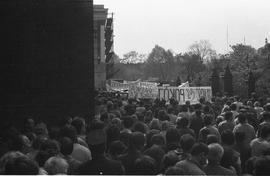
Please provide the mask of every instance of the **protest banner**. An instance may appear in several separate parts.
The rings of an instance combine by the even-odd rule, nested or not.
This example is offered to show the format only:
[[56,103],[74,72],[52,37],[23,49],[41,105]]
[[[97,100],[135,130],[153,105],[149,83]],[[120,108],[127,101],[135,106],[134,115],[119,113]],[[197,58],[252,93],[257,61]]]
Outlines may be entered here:
[[158,94],[158,87],[156,86],[146,86],[146,84],[143,86],[142,86],[139,84],[134,84],[130,86],[129,91],[129,97],[138,99],[139,98],[148,98],[153,99],[157,98]]
[[191,104],[194,104],[199,103],[200,98],[203,97],[204,97],[206,101],[210,101],[210,100],[212,96],[212,92],[211,87],[164,87],[160,86],[159,88],[158,86],[158,98],[161,99],[168,101],[172,98],[173,98],[179,102],[179,104],[185,104],[186,101],[190,101]]

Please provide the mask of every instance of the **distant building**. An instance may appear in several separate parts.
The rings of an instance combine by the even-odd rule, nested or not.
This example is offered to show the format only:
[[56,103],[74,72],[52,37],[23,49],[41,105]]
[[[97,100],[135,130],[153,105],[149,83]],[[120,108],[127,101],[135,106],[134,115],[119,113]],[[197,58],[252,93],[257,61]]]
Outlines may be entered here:
[[[106,58],[108,53],[111,53],[113,42],[112,40],[106,41],[108,37],[107,29],[108,27],[108,23],[110,23],[109,26],[110,28],[112,25],[112,18],[108,18],[108,9],[103,7],[105,6],[103,5],[94,5],[94,63],[95,83],[95,88],[105,88],[106,86]],[[109,37],[113,38],[112,37],[112,29],[110,34],[109,32]],[[108,43],[109,41],[110,47],[110,48],[107,47]]]

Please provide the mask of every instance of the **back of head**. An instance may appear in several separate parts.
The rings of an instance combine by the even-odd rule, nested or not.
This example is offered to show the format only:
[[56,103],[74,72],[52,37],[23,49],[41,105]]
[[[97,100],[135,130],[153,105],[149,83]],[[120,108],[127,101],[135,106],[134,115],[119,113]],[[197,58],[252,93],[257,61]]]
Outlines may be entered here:
[[208,145],[209,152],[208,153],[208,158],[209,162],[213,163],[217,163],[220,162],[221,159],[224,153],[224,149],[223,148],[220,144],[216,143],[211,143],[213,144]]
[[221,140],[223,144],[229,145],[233,145],[235,141],[234,133],[230,130],[228,129],[226,130],[224,130],[221,134]]
[[17,158],[26,156],[24,154],[18,151],[17,152],[13,151],[6,153],[0,158],[0,173],[3,173],[5,170],[6,164],[11,161],[13,161]]
[[180,145],[184,152],[186,152],[190,150],[195,143],[195,140],[193,136],[189,134],[185,134],[181,136],[180,141]]
[[178,117],[176,121],[177,127],[182,128],[186,128],[188,126],[189,122],[189,120],[187,118],[183,117]]
[[256,162],[255,165],[255,171],[254,171],[256,176],[259,175],[269,175],[270,171],[270,156],[261,156],[263,157],[259,157]]
[[134,132],[139,131],[137,132],[141,132],[145,134],[147,130],[145,124],[143,122],[139,121],[135,122],[132,129]]
[[263,125],[261,129],[260,137],[263,137],[261,138],[266,139],[270,134],[270,125]]
[[160,121],[157,119],[153,119],[150,123],[150,129],[162,130],[161,129]]
[[32,160],[25,156],[21,156],[21,157],[16,158],[7,162],[5,168],[5,174],[8,175],[37,175],[39,171],[39,168],[37,164]]
[[73,143],[71,139],[67,137],[63,137],[65,138],[60,139],[61,146],[60,151],[64,156],[70,155],[72,153],[73,149]]
[[75,127],[77,134],[82,134],[80,133],[84,132],[85,128],[85,120],[83,118],[77,117],[78,118],[74,118],[71,123],[71,125]]
[[230,105],[230,109],[233,111],[236,111],[237,109],[237,105],[234,103]]
[[[270,102],[269,102],[264,106],[265,110],[269,112],[270,110]],[[270,98],[269,99],[270,101]]]
[[247,119],[246,115],[243,113],[241,113],[237,116],[238,118],[239,123],[245,123]]
[[60,157],[52,157],[48,159],[45,163],[44,168],[48,173],[50,175],[63,174],[67,174],[68,168],[69,166],[65,159],[64,159]]
[[231,111],[227,111],[226,113],[225,111],[224,119],[228,121],[232,120],[233,116],[233,113]]
[[127,147],[131,148],[135,149],[134,148],[138,150],[142,150],[145,144],[146,140],[144,134],[140,132],[133,132],[130,137],[129,142],[129,146]]
[[115,141],[113,141],[110,146],[109,148],[109,152],[111,155],[115,155],[116,156],[122,154],[126,151],[127,147],[124,143],[119,140]]
[[207,134],[206,144],[208,145],[214,143],[218,143],[218,137],[217,136],[213,134],[209,134],[208,136]]
[[165,145],[165,138],[161,135],[163,134],[154,134],[151,138],[151,142],[150,142],[153,146],[153,144],[162,146]]
[[116,140],[119,140],[120,134],[120,130],[117,126],[113,125],[112,125],[110,126],[109,126],[106,132],[107,140],[107,144],[110,145],[110,143]]
[[130,116],[126,116],[122,118],[122,122],[124,127],[127,128],[131,128],[132,127],[134,123],[134,119]]
[[207,155],[209,150],[206,144],[202,143],[196,143],[192,146],[191,151],[191,155],[194,156],[198,156],[203,153],[205,155]]
[[60,150],[59,142],[54,140],[48,139],[44,141],[40,146],[40,151],[45,151],[51,154],[51,155],[55,155],[59,154]]
[[162,160],[164,167],[165,168],[172,166],[174,166],[179,160],[179,158],[177,154],[173,151],[169,151],[169,152],[165,154]]
[[157,174],[156,172],[157,170],[155,160],[149,156],[143,156],[139,158],[135,161],[135,168],[136,174],[142,175],[140,174],[147,175],[153,175]]
[[180,136],[177,130],[178,129],[173,128],[169,128],[166,132],[166,142],[167,144],[172,143],[178,143],[180,140]]
[[60,129],[60,137],[68,137],[74,142],[72,143],[77,143],[77,132],[74,126],[70,125],[66,125]]
[[262,116],[264,121],[270,121],[270,112],[264,111],[266,112],[263,112]]

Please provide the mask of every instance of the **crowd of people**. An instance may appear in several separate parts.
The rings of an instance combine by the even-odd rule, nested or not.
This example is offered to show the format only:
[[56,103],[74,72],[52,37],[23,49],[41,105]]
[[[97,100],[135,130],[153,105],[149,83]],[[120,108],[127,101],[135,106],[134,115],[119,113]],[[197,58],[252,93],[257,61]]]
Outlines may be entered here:
[[169,101],[142,99],[138,100],[125,97],[119,93],[103,92],[99,91],[95,98],[95,116],[89,122],[80,117],[65,117],[58,126],[50,126],[42,122],[37,122],[32,118],[27,118],[21,128],[16,128],[11,125],[2,130],[0,141],[0,174],[22,174],[35,175],[39,174],[46,175],[64,174],[71,175],[97,175],[101,174],[108,175],[239,175],[270,175],[270,99],[261,99],[254,96],[250,99],[242,100],[237,96],[212,97],[211,101],[207,101],[202,97],[198,104],[192,105],[187,101],[183,106],[173,99]]

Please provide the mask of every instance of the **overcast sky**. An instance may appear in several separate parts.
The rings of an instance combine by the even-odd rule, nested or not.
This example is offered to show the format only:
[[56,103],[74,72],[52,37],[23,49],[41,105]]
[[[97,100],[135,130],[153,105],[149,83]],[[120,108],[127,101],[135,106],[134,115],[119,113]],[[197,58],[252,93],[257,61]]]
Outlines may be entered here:
[[244,43],[244,37],[246,44],[251,45],[256,48],[263,46],[266,37],[270,38],[270,0],[94,0],[94,4],[103,4],[109,11],[114,13],[115,20],[114,21],[114,47],[115,53],[122,57],[122,55],[130,51],[134,50],[140,53],[149,54],[156,43],[166,49],[172,49],[175,53],[186,52],[191,44],[202,39],[209,40],[213,48],[219,53],[227,53],[227,25],[228,27],[228,37],[229,45],[233,45],[237,43]]

